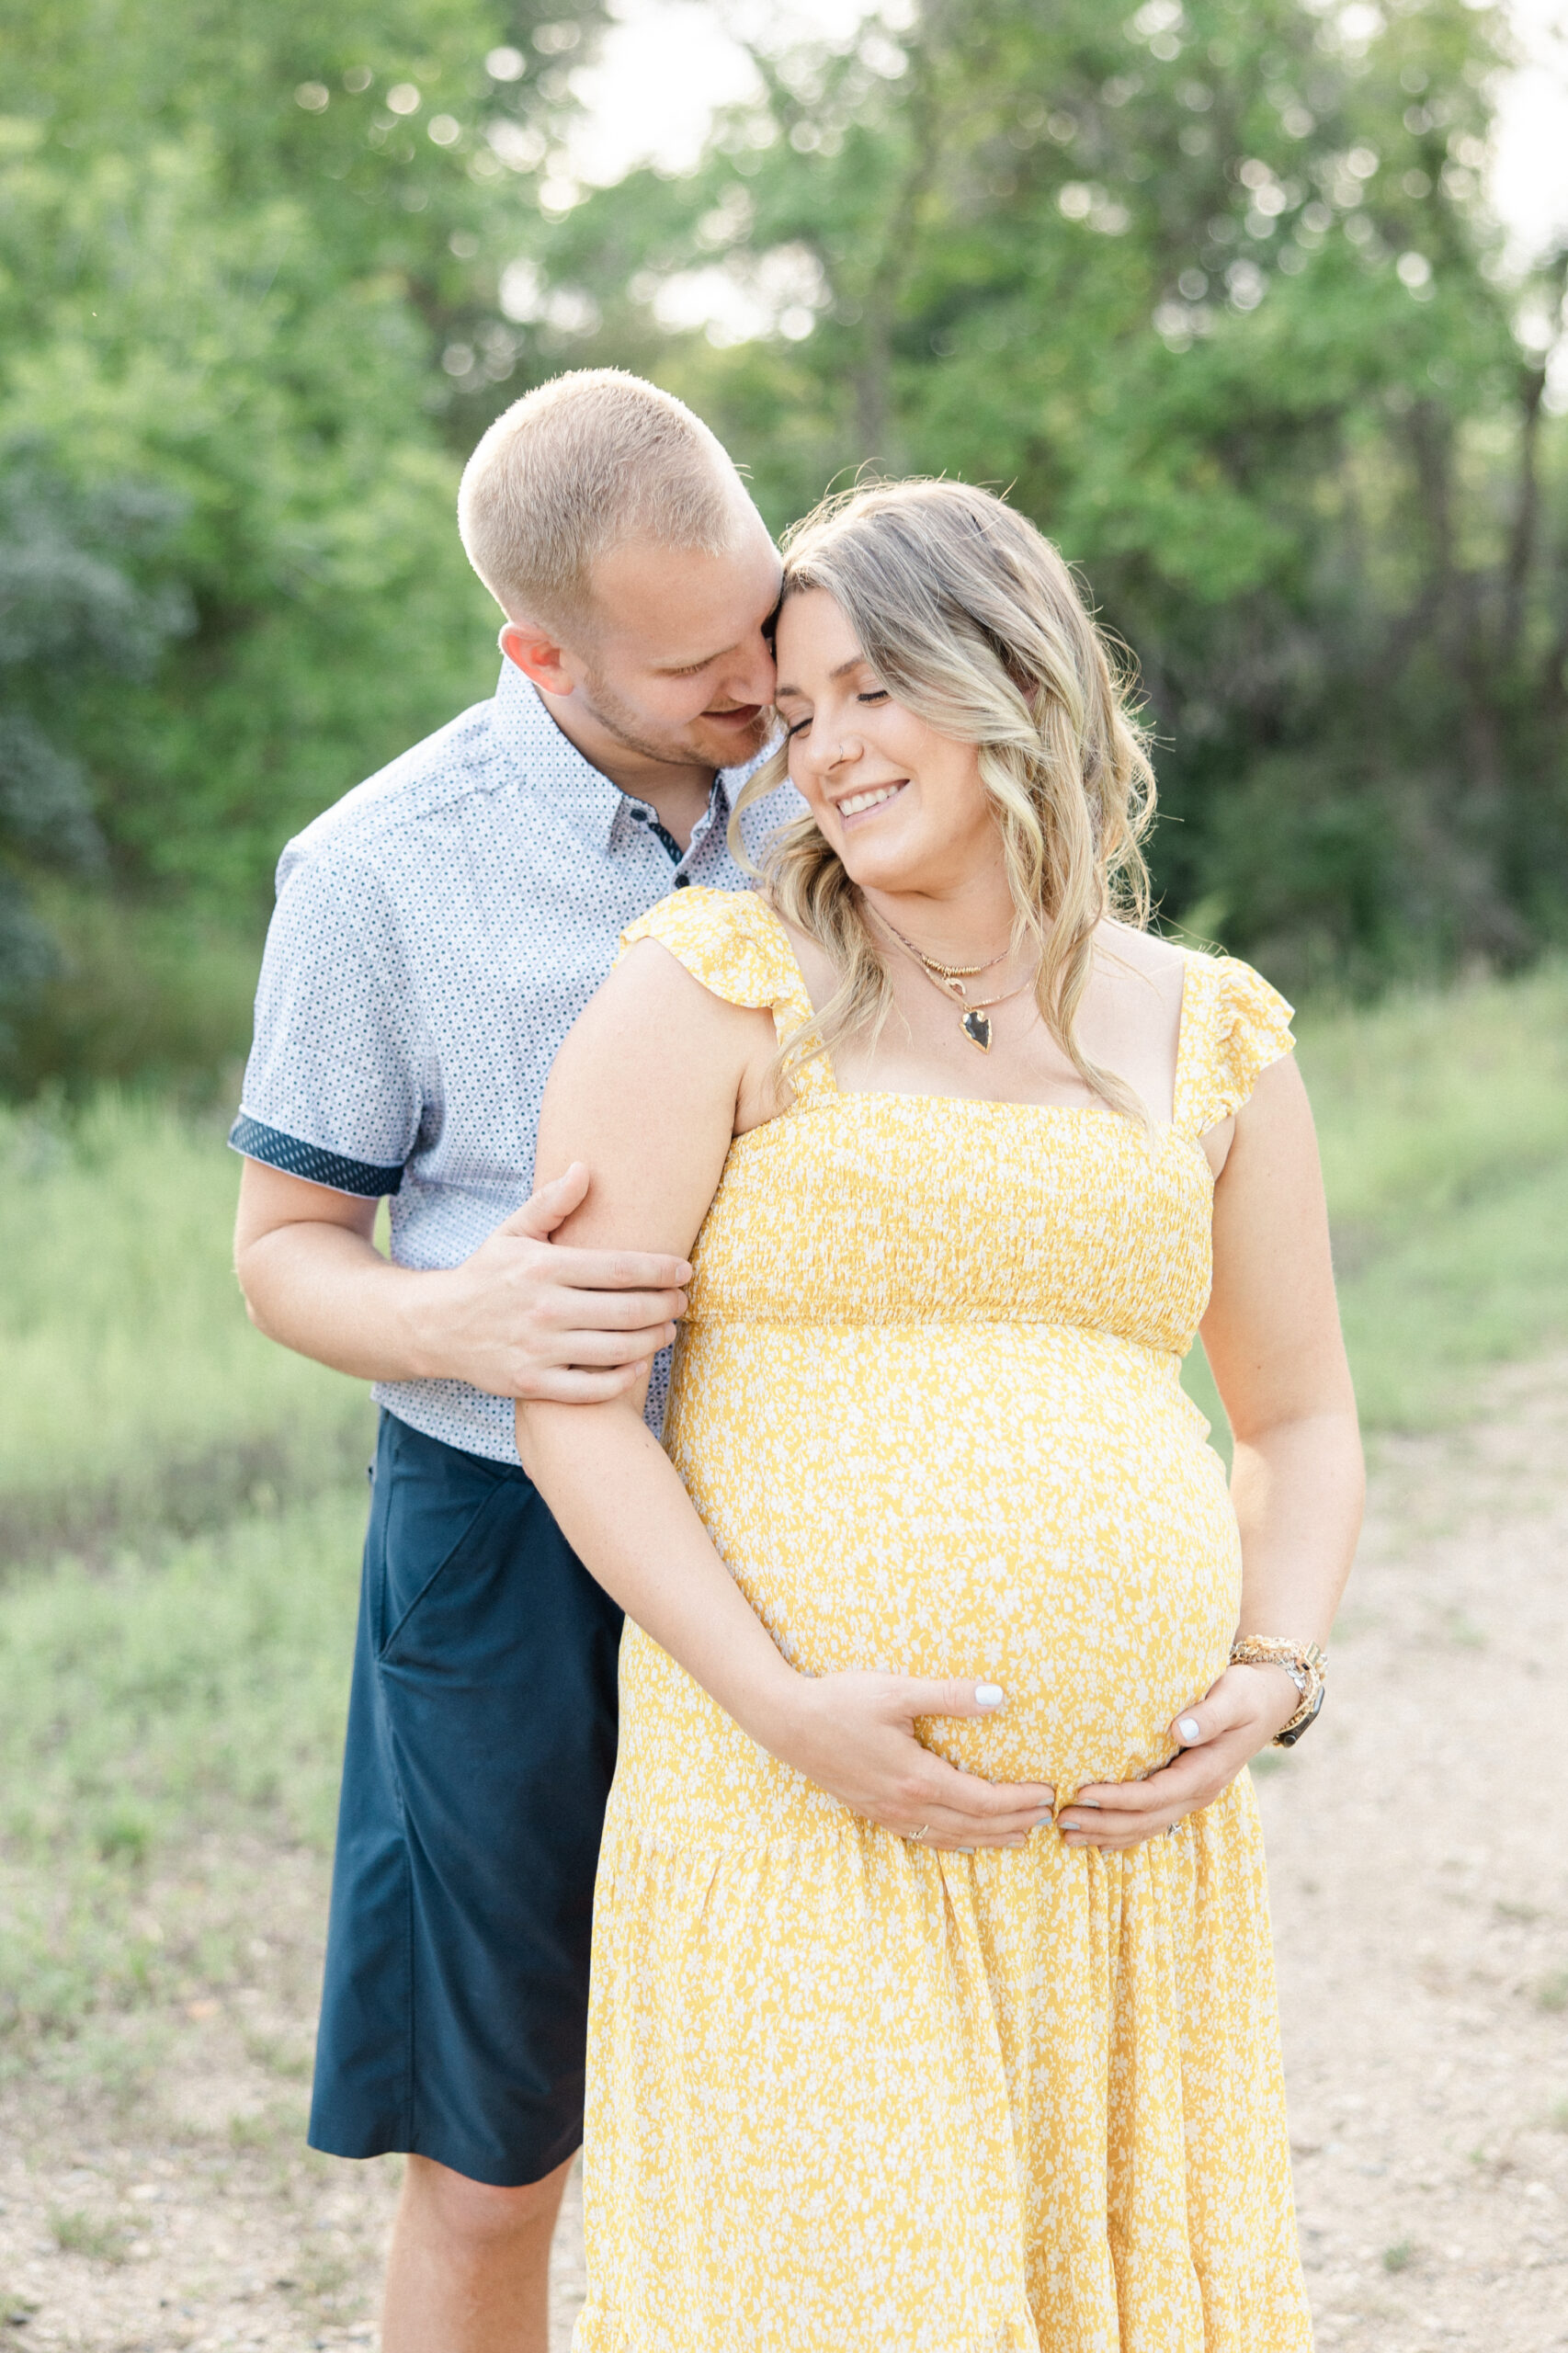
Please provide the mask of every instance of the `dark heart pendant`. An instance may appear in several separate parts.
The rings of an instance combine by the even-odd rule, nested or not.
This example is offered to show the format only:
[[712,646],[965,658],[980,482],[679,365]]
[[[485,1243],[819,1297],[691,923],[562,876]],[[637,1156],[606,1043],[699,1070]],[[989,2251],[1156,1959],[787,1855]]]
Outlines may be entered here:
[[983,1051],[989,1051],[992,1041],[992,1026],[987,1014],[977,1008],[971,1008],[963,1014],[961,1025],[965,1035]]

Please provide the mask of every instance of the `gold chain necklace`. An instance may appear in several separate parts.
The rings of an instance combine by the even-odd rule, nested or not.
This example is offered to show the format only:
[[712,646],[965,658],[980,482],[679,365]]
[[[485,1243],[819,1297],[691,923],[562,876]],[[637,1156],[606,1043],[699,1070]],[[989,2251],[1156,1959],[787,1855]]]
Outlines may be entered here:
[[873,906],[869,911],[907,953],[928,980],[960,1008],[960,1028],[967,1038],[982,1051],[989,1052],[994,1036],[988,1009],[1013,999],[1035,986],[1039,971],[1014,988],[985,1000],[969,1001],[962,982],[1003,961],[1007,950],[983,963],[970,967],[948,966],[926,955]]
[[1008,952],[1006,949],[984,962],[968,966],[948,964],[920,949],[888,922],[885,917],[881,917],[885,926],[930,973],[945,981],[961,981],[990,970],[1004,961]]

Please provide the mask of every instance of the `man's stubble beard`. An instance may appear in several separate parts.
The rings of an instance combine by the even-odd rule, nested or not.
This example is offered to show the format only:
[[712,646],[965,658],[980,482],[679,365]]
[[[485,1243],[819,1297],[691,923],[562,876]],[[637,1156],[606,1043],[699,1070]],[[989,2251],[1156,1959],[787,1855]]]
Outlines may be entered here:
[[640,717],[603,677],[590,670],[583,682],[584,699],[592,717],[625,748],[643,757],[674,767],[707,766],[714,769],[742,766],[762,748],[771,732],[772,715],[767,707],[760,708],[751,737],[726,736],[720,745],[706,739],[699,718],[679,730],[659,737],[647,732]]

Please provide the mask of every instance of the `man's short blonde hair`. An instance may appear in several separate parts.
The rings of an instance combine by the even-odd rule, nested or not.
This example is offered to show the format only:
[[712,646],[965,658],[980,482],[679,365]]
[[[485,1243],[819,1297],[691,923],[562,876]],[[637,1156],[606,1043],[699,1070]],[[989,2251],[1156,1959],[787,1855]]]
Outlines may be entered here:
[[592,620],[592,567],[613,549],[635,539],[721,554],[735,543],[746,494],[728,454],[707,426],[676,398],[625,370],[603,369],[570,371],[541,385],[506,409],[483,437],[464,471],[459,498],[459,529],[472,565],[509,618],[559,627]]

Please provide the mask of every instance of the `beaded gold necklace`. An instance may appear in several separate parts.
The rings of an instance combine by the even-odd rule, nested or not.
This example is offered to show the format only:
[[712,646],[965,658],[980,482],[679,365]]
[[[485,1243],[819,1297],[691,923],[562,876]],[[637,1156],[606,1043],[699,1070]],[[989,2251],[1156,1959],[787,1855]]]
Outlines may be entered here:
[[968,966],[948,964],[922,951],[874,907],[869,911],[906,952],[929,981],[960,1008],[960,1027],[966,1038],[982,1051],[989,1052],[994,1036],[988,1011],[1035,987],[1039,971],[1010,990],[986,999],[970,1001],[963,982],[991,969],[1005,960],[1006,949],[984,962]]

